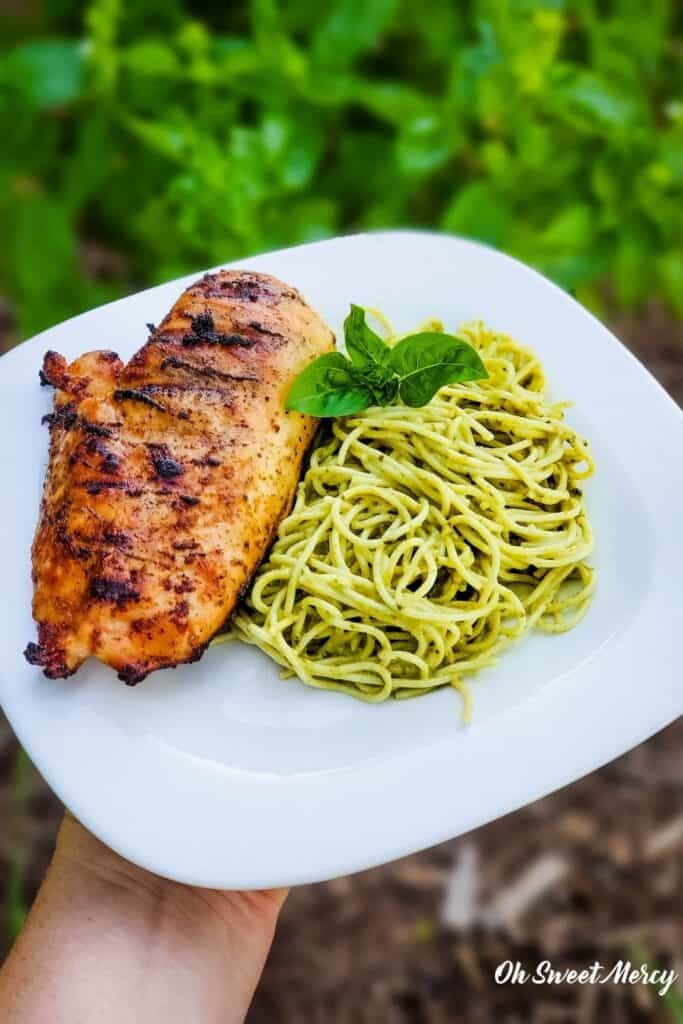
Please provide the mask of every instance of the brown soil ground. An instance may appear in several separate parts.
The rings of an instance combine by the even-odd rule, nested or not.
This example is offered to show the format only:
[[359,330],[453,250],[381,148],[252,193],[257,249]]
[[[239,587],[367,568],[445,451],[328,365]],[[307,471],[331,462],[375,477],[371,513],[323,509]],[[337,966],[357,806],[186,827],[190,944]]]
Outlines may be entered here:
[[[683,720],[612,764],[561,791],[466,836],[382,868],[293,891],[285,908],[273,950],[248,1019],[250,1024],[575,1024],[674,1021],[673,1009],[646,986],[498,986],[493,979],[494,967],[505,960],[519,960],[527,966],[549,958],[555,968],[586,967],[597,960],[610,967],[622,957],[683,970]],[[7,906],[7,927],[0,931],[0,956],[22,902],[31,902],[49,859],[61,808],[35,770],[17,755],[17,746],[5,721],[0,718],[0,908]],[[655,306],[634,317],[613,316],[612,326],[678,401],[683,405],[683,329]],[[465,876],[469,876],[463,923],[456,923],[446,907],[445,893],[455,886],[462,895]]]

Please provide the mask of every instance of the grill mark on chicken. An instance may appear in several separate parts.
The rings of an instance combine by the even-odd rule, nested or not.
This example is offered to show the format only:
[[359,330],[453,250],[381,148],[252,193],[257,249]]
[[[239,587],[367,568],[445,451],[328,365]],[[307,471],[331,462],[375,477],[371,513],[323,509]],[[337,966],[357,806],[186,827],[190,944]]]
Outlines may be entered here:
[[279,331],[275,331],[256,321],[253,320],[248,322],[248,327],[260,334],[266,335],[275,338],[281,338],[282,336]]
[[207,309],[195,316],[190,314],[192,329],[184,335],[181,340],[184,346],[196,346],[204,344],[216,344],[224,346],[237,345],[235,346],[249,347],[253,346],[253,341],[247,337],[236,333],[217,333],[212,313]]
[[196,375],[209,379],[223,380],[227,382],[252,381],[256,381],[259,379],[254,375],[238,375],[221,371],[211,366],[203,366],[173,357],[166,357],[160,365],[160,370],[164,370],[168,368],[183,370]]
[[254,344],[254,341],[245,335],[236,333],[221,335],[218,340],[219,344],[227,346],[233,346],[249,348]]
[[69,403],[58,408],[55,412],[44,415],[41,419],[41,424],[51,427],[59,427],[65,430],[70,430],[77,426],[86,433],[94,436],[107,438],[114,436],[114,427],[95,423],[83,418],[75,412],[73,403]]
[[102,531],[101,537],[102,543],[123,550],[128,550],[132,547],[133,541],[131,537],[123,531],[117,530],[110,530],[106,529]]
[[104,577],[97,577],[92,580],[90,588],[90,595],[97,601],[109,601],[121,606],[129,602],[138,602],[141,597],[140,591],[129,581]]
[[54,523],[54,527],[55,537],[57,541],[70,556],[79,561],[87,559],[91,556],[91,549],[90,538],[84,536],[76,532],[69,532],[63,516],[59,516]]
[[114,391],[113,396],[116,401],[132,400],[146,404],[160,411],[165,412],[166,408],[160,403],[151,398],[147,392],[148,388],[139,389],[131,388],[119,388]]
[[82,484],[89,495],[96,496],[107,490],[119,490],[125,492],[126,495],[132,498],[137,498],[143,495],[143,489],[129,480],[87,480]]
[[215,297],[219,295],[223,297],[232,297],[254,303],[260,299],[271,299],[274,294],[274,289],[254,275],[245,273],[234,279],[222,278],[220,274],[206,274],[194,288],[209,297]]
[[260,302],[264,305],[273,305],[285,299],[307,306],[304,299],[297,290],[274,278],[253,272],[242,272],[232,278],[222,272],[207,274],[188,290],[189,295],[200,295],[210,298],[222,298],[231,297],[252,303]]
[[315,420],[284,409],[284,399],[293,379],[313,358],[333,348],[333,335],[293,289],[265,275],[233,271],[207,275],[187,290],[126,366],[112,352],[88,353],[70,364],[55,352],[45,355],[44,380],[55,388],[55,406],[50,416],[51,452],[40,521],[33,547],[34,615],[38,623],[38,643],[29,644],[25,656],[51,677],[71,675],[90,654],[112,666],[126,683],[137,683],[152,671],[198,660],[244,591],[293,497],[301,461],[315,431]]
[[72,428],[78,422],[78,416],[75,410],[73,403],[69,403],[62,406],[52,413],[44,415],[41,420],[41,425],[47,425],[50,427],[61,427],[67,430]]
[[109,438],[114,436],[114,428],[96,424],[82,418],[79,418],[79,423],[82,429],[87,433],[95,436]]
[[[97,439],[97,436],[89,437],[84,447],[86,452],[91,455],[99,455],[102,457],[101,466],[102,470],[107,473],[114,473],[120,466],[120,458],[114,453],[106,447],[102,441]],[[78,450],[73,453],[72,458],[75,462],[79,456]]]
[[149,444],[148,447],[155,472],[160,477],[164,479],[173,479],[184,474],[185,470],[183,466],[176,460],[171,457],[168,446],[163,444]]

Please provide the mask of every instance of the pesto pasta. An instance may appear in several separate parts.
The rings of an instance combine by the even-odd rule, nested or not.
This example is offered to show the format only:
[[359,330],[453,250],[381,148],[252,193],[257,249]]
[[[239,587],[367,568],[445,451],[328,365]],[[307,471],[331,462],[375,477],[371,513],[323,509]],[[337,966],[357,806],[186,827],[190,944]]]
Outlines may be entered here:
[[[477,322],[457,332],[480,353],[490,377],[482,381],[445,386],[422,408],[393,405],[325,422],[292,507],[244,602],[231,619],[232,634],[260,648],[292,675],[312,686],[340,691],[368,701],[413,697],[449,684],[461,693],[469,717],[468,675],[494,663],[500,651],[534,627],[552,633],[570,629],[585,612],[595,586],[595,573],[586,561],[594,546],[580,485],[594,470],[587,445],[564,420],[565,404],[546,400],[544,372],[536,356],[510,338]],[[432,321],[429,330],[443,329]]]

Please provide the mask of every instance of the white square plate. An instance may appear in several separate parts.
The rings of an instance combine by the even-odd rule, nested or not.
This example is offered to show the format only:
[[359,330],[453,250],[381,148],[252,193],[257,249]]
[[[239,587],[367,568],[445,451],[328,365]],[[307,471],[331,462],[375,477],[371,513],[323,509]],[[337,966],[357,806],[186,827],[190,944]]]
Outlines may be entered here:
[[4,607],[0,628],[0,698],[13,727],[47,781],[84,824],[124,856],[160,874],[195,884],[225,888],[265,887],[314,881],[361,869],[418,850],[473,828],[562,786],[617,756],[672,721],[681,712],[683,417],[670,398],[610,333],[565,293],[519,262],[457,237],[398,231],[342,238],[264,255],[234,265],[274,274],[298,287],[337,332],[350,302],[380,307],[402,331],[436,315],[450,328],[477,317],[534,348],[542,359],[555,397],[574,400],[570,420],[592,443],[598,471],[586,497],[597,538],[598,591],[586,619],[569,634],[528,637],[475,679],[473,725],[462,728],[458,697],[444,690],[416,701],[370,705],[280,679],[278,669],[257,650],[236,644],[210,650],[199,664],[160,673],[134,689],[125,687],[102,665],[91,661],[72,679],[51,682],[24,661],[21,650],[35,634],[31,616],[30,549],[47,455],[47,431],[39,425],[52,397],[38,386],[38,368],[47,347],[73,358],[87,349],[113,348],[126,358],[145,342],[147,321],[159,321],[192,277],[168,283],[77,317],[43,333],[2,358],[0,381],[0,461]]

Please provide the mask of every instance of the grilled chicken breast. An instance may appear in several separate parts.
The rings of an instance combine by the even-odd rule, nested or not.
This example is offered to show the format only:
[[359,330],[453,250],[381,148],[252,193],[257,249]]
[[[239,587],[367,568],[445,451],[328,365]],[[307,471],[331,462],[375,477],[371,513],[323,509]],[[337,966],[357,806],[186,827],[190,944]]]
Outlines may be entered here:
[[34,617],[38,624],[38,643],[29,643],[25,656],[52,678],[71,675],[91,654],[115,669],[125,682],[134,684],[156,669],[197,660],[225,622],[261,560],[280,521],[290,507],[303,459],[317,426],[313,418],[283,409],[290,383],[313,358],[335,347],[332,333],[296,290],[267,275],[225,270],[202,278],[184,293],[141,350],[125,366],[113,352],[92,352],[70,363],[52,351],[45,358],[40,380],[57,388],[53,412],[48,418],[51,435],[50,458],[39,522],[33,546]]

